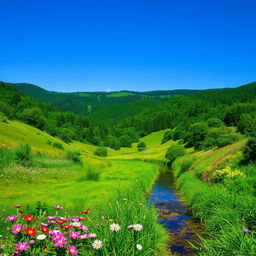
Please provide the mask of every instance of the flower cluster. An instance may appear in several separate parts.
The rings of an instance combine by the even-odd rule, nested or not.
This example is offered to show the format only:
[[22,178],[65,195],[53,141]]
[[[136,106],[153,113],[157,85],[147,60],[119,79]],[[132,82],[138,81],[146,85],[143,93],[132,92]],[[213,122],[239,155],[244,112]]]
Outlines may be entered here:
[[[99,240],[97,234],[93,232],[89,233],[90,228],[87,227],[91,226],[97,232],[99,232],[99,226],[103,226],[105,231],[105,226],[109,227],[108,231],[109,235],[113,237],[113,233],[117,234],[121,230],[127,232],[128,236],[132,236],[129,230],[134,230],[134,238],[144,227],[140,224],[135,224],[123,227],[121,225],[122,221],[118,220],[116,224],[112,219],[107,219],[103,216],[99,219],[99,223],[95,225],[90,219],[89,215],[87,218],[80,216],[59,216],[59,212],[64,209],[62,206],[56,205],[54,206],[57,210],[54,216],[44,214],[39,216],[32,214],[26,214],[25,211],[21,210],[22,205],[16,205],[13,207],[17,208],[17,214],[5,217],[5,220],[11,225],[7,229],[11,231],[11,235],[6,237],[5,245],[1,246],[0,255],[23,255],[25,251],[25,255],[44,255],[52,251],[58,252],[58,255],[78,255],[76,254],[83,255],[89,250],[101,250],[104,245],[107,248],[106,240],[102,237],[105,235],[99,234],[103,239]],[[136,243],[136,239],[133,239],[134,243],[133,247],[139,250],[143,249],[142,245]],[[81,212],[83,214],[88,214],[91,209],[88,209]],[[88,224],[83,223],[85,220]]]

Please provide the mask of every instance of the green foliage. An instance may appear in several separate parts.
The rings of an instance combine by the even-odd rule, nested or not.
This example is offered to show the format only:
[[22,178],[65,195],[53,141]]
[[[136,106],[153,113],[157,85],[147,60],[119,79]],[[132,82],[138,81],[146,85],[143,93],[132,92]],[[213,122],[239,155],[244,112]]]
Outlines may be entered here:
[[173,163],[176,158],[177,160],[177,158],[182,156],[185,155],[186,152],[183,146],[177,144],[171,145],[168,149],[165,156],[170,162],[171,165]]
[[244,114],[242,114],[239,121],[237,125],[238,131],[244,134],[246,134],[252,136],[256,136],[256,112],[253,112],[249,114],[248,113]]
[[1,148],[0,151],[0,172],[4,167],[8,166],[15,161],[15,154],[12,150]]
[[207,120],[207,123],[208,127],[220,127],[225,124],[218,118],[211,118]]
[[106,157],[107,155],[107,149],[104,147],[99,147],[94,151],[94,155],[101,156],[102,157]]
[[232,144],[236,142],[240,139],[241,139],[241,136],[238,134],[226,134],[222,136],[217,140],[216,144],[218,147],[218,148],[226,146]]
[[87,169],[85,179],[88,180],[98,181],[100,178],[100,171],[96,168],[92,166],[88,166]]
[[189,159],[185,159],[187,160],[183,160],[180,168],[180,173],[184,173],[187,172],[193,163],[193,160]]
[[174,131],[168,130],[170,131],[166,131],[164,134],[164,136],[162,140],[162,144],[172,139],[173,139],[174,135]]
[[132,142],[131,138],[127,135],[122,135],[119,139],[120,146],[123,147],[131,147]]
[[242,162],[243,162],[243,164],[251,163],[252,162],[256,162],[256,137],[251,137],[246,144],[243,150],[243,156],[244,158]]
[[82,164],[81,153],[78,151],[72,151],[74,152],[69,151],[67,155],[67,159],[71,160],[75,163]]
[[22,120],[28,124],[33,126],[37,128],[42,130],[44,126],[45,121],[43,115],[42,111],[38,108],[34,107],[33,108],[29,108],[22,110],[24,111],[20,114],[21,120]]
[[8,119],[7,118],[0,110],[0,122],[7,122]]
[[74,135],[74,134],[70,129],[66,128],[61,128],[58,137],[59,135],[59,138],[63,140],[63,141],[67,143],[72,142]]
[[17,163],[25,167],[29,167],[33,165],[33,161],[31,151],[31,146],[28,144],[21,144],[16,150],[16,159]]
[[64,149],[62,144],[58,142],[53,142],[52,145],[53,147],[63,150]]
[[138,151],[142,151],[146,149],[146,145],[144,141],[143,143],[142,141],[138,143],[137,146]]

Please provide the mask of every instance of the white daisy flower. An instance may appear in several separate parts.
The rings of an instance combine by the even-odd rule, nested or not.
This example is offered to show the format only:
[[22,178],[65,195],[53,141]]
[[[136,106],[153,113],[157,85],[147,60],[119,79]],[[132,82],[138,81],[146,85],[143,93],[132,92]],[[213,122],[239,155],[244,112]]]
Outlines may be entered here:
[[42,234],[40,236],[39,234],[36,238],[39,240],[44,240],[46,237],[46,235]]
[[120,231],[121,228],[120,225],[119,225],[115,223],[114,223],[110,225],[110,230],[113,231],[117,232]]
[[139,250],[142,250],[143,247],[139,244],[136,244],[136,248]]
[[133,227],[133,229],[137,231],[141,231],[143,228],[144,227],[140,224],[134,224]]
[[102,241],[98,240],[95,240],[92,245],[93,248],[97,250],[99,250],[103,245]]

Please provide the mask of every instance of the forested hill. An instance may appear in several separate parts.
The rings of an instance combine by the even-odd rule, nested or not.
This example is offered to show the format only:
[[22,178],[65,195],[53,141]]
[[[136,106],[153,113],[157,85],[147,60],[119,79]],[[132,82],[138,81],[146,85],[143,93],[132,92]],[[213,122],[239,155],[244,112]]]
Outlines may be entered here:
[[254,82],[249,84],[235,88],[224,89],[204,92],[186,96],[182,96],[162,103],[142,111],[136,115],[125,119],[121,124],[122,127],[134,127],[142,134],[147,134],[153,131],[169,128],[173,128],[178,126],[185,131],[189,128],[190,124],[197,122],[204,121],[212,117],[216,117],[223,121],[228,125],[232,125],[237,126],[242,117],[245,118],[244,114],[250,115],[252,119],[256,109],[256,83]]
[[[28,95],[53,105],[64,111],[71,111],[78,114],[91,116],[92,119],[102,121],[109,123],[113,123],[121,120],[127,117],[131,114],[135,114],[145,108],[153,106],[172,98],[182,95],[189,95],[200,92],[200,90],[176,90],[154,91],[142,92],[128,91],[106,92],[84,92],[64,93],[49,91],[32,84],[20,83],[14,83],[13,86],[18,90]],[[132,103],[124,106],[119,104]],[[119,113],[116,113],[115,109],[119,109]]]

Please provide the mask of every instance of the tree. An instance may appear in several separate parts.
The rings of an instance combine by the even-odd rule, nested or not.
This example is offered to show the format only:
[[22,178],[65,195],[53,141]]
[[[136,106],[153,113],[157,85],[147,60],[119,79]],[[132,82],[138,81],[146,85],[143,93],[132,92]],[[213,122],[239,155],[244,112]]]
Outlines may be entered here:
[[177,158],[182,156],[185,155],[186,152],[183,146],[176,144],[172,145],[168,148],[168,149],[165,156],[170,162],[171,164],[173,163],[176,158],[177,160]]
[[174,135],[174,131],[169,130],[165,132],[164,135],[163,139],[162,140],[162,144],[172,139],[173,139]]
[[131,147],[132,140],[131,139],[128,135],[124,135],[119,138],[120,146],[123,147]]
[[74,135],[72,131],[70,129],[66,128],[61,128],[58,134],[58,137],[64,141],[64,142],[68,143],[72,141]]
[[137,147],[138,151],[142,151],[146,149],[146,146],[145,142],[139,142],[137,145]]
[[212,118],[208,119],[206,123],[207,123],[208,127],[216,127],[214,128],[221,127],[224,123],[218,118]]
[[102,157],[106,157],[107,155],[107,149],[104,147],[99,147],[94,151],[94,155],[101,156]]
[[246,164],[252,162],[256,162],[256,137],[251,137],[246,144],[243,150],[243,154],[244,158],[243,163]]
[[26,123],[36,127],[37,128],[42,130],[44,126],[45,122],[42,111],[38,108],[36,107],[32,107],[34,108],[28,108],[24,110],[21,114],[21,116],[22,120],[26,122]]

